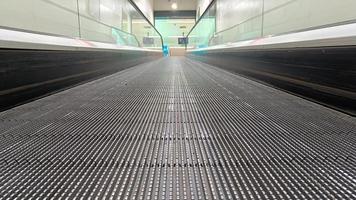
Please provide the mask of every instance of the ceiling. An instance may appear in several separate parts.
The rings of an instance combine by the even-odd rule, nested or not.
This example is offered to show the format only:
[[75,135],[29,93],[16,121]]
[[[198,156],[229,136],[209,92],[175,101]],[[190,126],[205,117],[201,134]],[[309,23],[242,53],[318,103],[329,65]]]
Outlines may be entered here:
[[197,6],[197,0],[154,0],[154,11],[161,11],[165,10],[165,11],[169,10],[173,10],[172,7],[172,3],[177,3],[178,8],[175,10],[196,10]]

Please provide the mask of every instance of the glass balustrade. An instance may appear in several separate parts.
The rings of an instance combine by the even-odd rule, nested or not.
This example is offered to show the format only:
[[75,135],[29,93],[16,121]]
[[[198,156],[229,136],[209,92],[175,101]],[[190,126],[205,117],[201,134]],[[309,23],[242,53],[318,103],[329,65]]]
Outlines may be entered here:
[[352,0],[335,1],[333,0],[243,0],[213,0],[211,4],[199,19],[197,23],[190,32],[187,37],[189,42],[188,47],[193,48],[202,48],[212,46],[232,43],[284,34],[329,27],[356,22],[356,1]]

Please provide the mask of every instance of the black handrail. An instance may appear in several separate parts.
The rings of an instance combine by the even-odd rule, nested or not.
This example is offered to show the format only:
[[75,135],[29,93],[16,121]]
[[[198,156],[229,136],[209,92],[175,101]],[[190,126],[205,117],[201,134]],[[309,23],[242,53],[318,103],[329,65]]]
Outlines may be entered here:
[[164,48],[163,39],[162,35],[160,33],[156,28],[145,15],[136,4],[133,0],[128,0],[128,1],[140,14],[154,29],[158,34],[160,36],[162,47],[162,52]]

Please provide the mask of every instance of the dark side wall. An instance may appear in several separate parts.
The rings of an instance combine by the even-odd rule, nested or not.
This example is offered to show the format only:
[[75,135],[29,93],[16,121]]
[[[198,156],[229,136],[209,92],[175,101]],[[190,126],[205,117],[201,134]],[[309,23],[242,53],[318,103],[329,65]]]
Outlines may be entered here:
[[116,52],[108,51],[89,51],[55,50],[29,50],[7,49],[0,49],[0,111],[59,90],[100,77],[111,74],[136,65],[153,60],[161,56],[157,53],[141,51]]
[[233,72],[287,91],[350,114],[356,115],[356,46],[349,46],[347,47],[300,48],[265,50],[247,50],[231,52],[208,52],[210,51],[191,53],[188,56],[192,58]]

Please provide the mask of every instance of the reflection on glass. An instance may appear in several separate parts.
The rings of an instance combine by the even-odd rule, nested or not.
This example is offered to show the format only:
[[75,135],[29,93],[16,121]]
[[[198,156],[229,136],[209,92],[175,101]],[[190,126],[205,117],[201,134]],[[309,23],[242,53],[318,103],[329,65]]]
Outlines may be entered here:
[[85,39],[90,40],[117,44],[119,45],[161,49],[162,47],[161,37],[155,29],[139,11],[132,5],[130,1],[126,0],[77,0],[79,7],[79,13],[81,32],[81,37]]
[[193,30],[192,30],[188,36],[188,43],[189,47],[200,48],[208,47],[210,39],[214,36],[214,34],[216,31],[216,3],[214,3],[201,18],[200,20]]
[[188,38],[189,43],[188,47],[201,48],[218,45],[226,44],[255,39],[294,32],[297,32],[348,23],[354,23],[356,18],[356,13],[354,9],[356,6],[356,1],[347,0],[343,1],[307,0],[285,0],[281,1],[265,0],[241,0],[237,1],[231,0],[214,0],[195,26],[189,33]]

